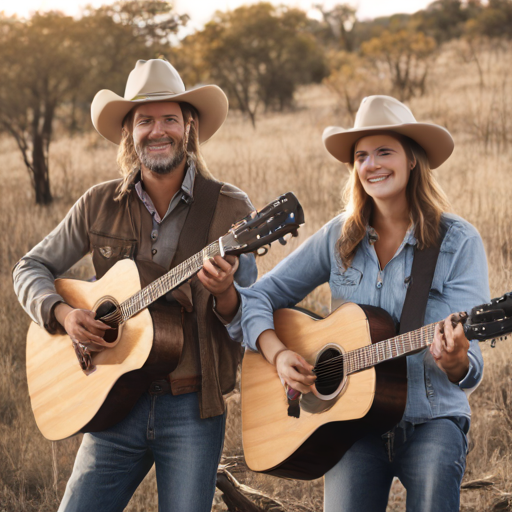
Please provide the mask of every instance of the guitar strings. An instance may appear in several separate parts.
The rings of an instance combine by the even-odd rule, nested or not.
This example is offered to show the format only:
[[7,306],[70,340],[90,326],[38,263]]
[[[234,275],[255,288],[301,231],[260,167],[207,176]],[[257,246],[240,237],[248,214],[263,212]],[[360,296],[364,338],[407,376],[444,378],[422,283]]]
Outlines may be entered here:
[[133,295],[120,305],[124,322],[133,316],[163,295],[175,288],[199,271],[203,266],[204,259],[220,253],[219,241],[215,241],[202,250],[181,263],[146,287]]
[[326,361],[319,362],[315,367],[314,372],[317,376],[323,378],[332,373],[339,373],[343,366],[345,359],[348,370],[347,373],[352,373],[368,367],[374,366],[379,363],[422,348],[428,345],[428,339],[432,338],[436,323],[425,326],[414,333],[406,333],[390,339],[357,349],[347,353],[336,356]]

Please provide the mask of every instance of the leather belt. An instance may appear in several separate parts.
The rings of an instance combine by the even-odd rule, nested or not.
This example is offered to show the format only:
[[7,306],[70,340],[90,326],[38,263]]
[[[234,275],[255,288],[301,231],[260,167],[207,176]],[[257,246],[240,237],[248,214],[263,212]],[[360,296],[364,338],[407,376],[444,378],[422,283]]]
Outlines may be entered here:
[[171,387],[170,382],[166,379],[162,379],[160,380],[156,380],[151,383],[148,389],[149,394],[159,396],[157,395],[162,395],[167,394],[171,392]]

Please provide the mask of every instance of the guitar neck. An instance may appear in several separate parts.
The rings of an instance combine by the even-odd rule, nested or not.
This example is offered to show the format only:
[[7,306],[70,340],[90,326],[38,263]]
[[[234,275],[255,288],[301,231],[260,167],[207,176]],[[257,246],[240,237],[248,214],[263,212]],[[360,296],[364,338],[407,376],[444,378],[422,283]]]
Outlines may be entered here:
[[125,321],[147,307],[159,298],[175,288],[189,279],[202,269],[204,258],[212,257],[221,253],[220,248],[219,241],[217,240],[180,264],[120,304],[122,315],[122,321]]
[[343,357],[345,368],[345,374],[351,374],[374,366],[380,363],[402,356],[414,353],[430,345],[433,341],[435,331],[436,323],[431,323],[417,330],[402,334],[392,338],[345,353]]

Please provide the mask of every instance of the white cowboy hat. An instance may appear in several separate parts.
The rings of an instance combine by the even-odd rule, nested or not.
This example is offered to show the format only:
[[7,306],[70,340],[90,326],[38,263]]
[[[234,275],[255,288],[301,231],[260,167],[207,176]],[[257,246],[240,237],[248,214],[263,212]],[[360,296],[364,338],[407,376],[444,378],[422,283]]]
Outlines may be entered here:
[[109,90],[101,90],[95,95],[91,107],[91,114],[93,125],[100,134],[108,140],[116,144],[120,144],[122,133],[122,123],[125,117],[134,106],[142,103],[164,101],[186,102],[194,106],[199,114],[199,143],[205,142],[219,129],[226,119],[228,111],[228,101],[226,96],[220,88],[214,85],[207,85],[186,91],[182,80],[175,68],[167,61],[160,59],[153,59],[148,61],[138,60],[127,81],[124,98]]
[[392,97],[381,95],[376,95],[364,98],[358,110],[353,128],[348,129],[332,126],[325,129],[322,138],[325,146],[329,153],[344,164],[352,161],[354,144],[362,137],[384,131],[392,131],[406,136],[417,142],[425,150],[431,169],[437,168],[453,153],[454,143],[452,136],[445,128],[434,124],[426,123],[418,123],[409,108],[399,101]]

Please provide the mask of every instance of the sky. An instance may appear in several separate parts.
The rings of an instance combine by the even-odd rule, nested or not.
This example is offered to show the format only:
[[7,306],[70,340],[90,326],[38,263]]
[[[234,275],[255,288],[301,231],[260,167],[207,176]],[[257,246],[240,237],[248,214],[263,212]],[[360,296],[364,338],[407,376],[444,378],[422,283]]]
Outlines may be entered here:
[[[284,4],[293,7],[298,7],[314,15],[312,4],[322,3],[327,9],[338,3],[349,3],[358,9],[357,16],[361,20],[390,15],[396,13],[412,13],[426,7],[433,0],[296,0],[270,0],[274,5]],[[59,10],[74,16],[79,14],[81,5],[92,4],[95,8],[110,1],[107,0],[0,0],[0,11],[4,11],[8,15],[16,14],[21,17],[26,17],[35,11]],[[257,3],[253,0],[174,0],[176,11],[181,14],[187,13],[191,19],[189,23],[190,28],[200,29],[211,17],[216,10],[224,11],[230,9],[234,9],[244,4]]]

